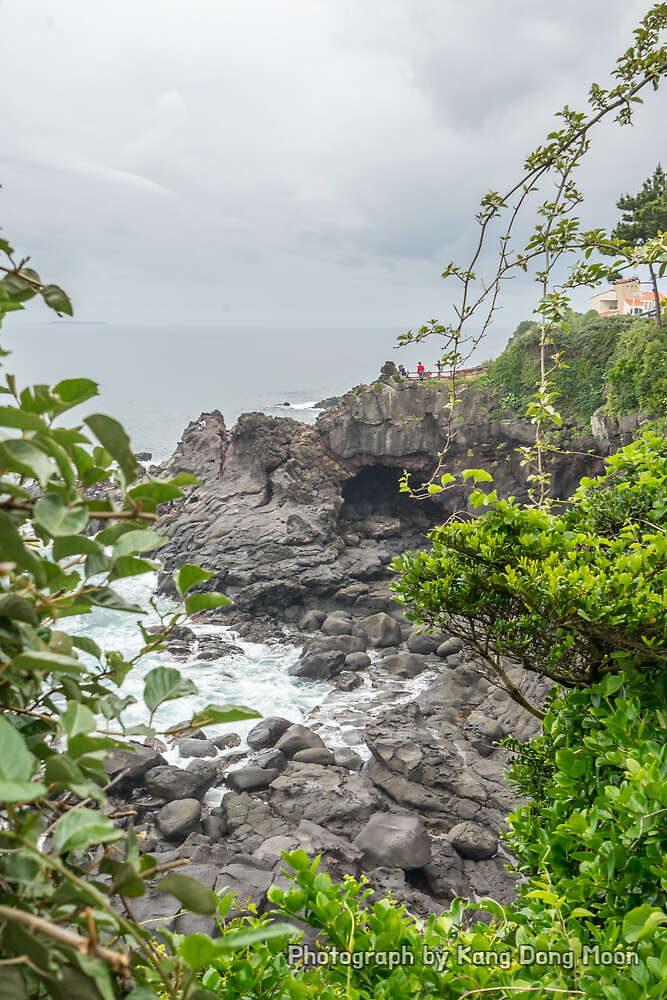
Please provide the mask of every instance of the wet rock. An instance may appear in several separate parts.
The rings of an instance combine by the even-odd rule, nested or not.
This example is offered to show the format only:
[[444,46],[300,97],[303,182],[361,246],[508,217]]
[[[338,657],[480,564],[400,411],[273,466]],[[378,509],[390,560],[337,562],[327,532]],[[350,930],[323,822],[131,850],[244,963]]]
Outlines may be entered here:
[[276,746],[288,759],[301,750],[324,747],[323,741],[316,733],[304,726],[299,724],[294,724],[288,728],[277,742]]
[[371,658],[364,652],[351,652],[345,658],[345,669],[354,671],[365,669],[371,665]]
[[[152,748],[141,744],[132,742],[128,744],[126,748],[114,748],[104,760],[104,769],[109,779],[116,781],[115,787],[116,791],[134,787],[143,783],[143,779],[148,771],[160,765],[165,765],[166,761],[159,752]],[[122,772],[126,772],[122,778]]]
[[279,771],[285,767],[287,761],[285,755],[279,749],[268,749],[259,753],[253,762],[254,765],[261,768],[275,769]]
[[182,842],[191,832],[198,832],[200,828],[201,804],[197,799],[188,798],[172,801],[163,807],[157,814],[157,823],[162,835],[168,840]]
[[238,904],[230,909],[225,919],[229,920],[241,915],[249,903],[255,906],[260,913],[264,910],[268,890],[273,880],[273,865],[249,854],[240,853],[231,857],[219,873],[215,883],[215,891],[218,896],[233,892]]
[[493,857],[498,849],[498,838],[487,829],[472,822],[464,822],[458,824],[448,831],[448,837],[453,847],[461,857],[479,861]]
[[508,734],[498,720],[490,719],[480,711],[472,711],[468,717],[463,728],[463,733],[474,748],[483,756],[488,756],[494,752],[495,745]]
[[357,600],[365,595],[369,592],[369,585],[360,581],[356,581],[347,585],[335,593],[335,600],[339,603],[345,605],[354,605]]
[[378,813],[373,816],[354,839],[354,844],[363,851],[362,867],[366,870],[381,867],[398,867],[404,870],[420,869],[431,861],[431,852],[430,839],[423,822],[419,816],[387,813]]
[[214,762],[192,761],[203,766],[190,770],[167,765],[156,766],[146,773],[145,780],[146,787],[150,794],[170,802],[180,799],[189,798],[201,800],[206,791],[219,781],[218,770]]
[[348,635],[340,635],[336,636],[321,636],[310,639],[304,643],[302,656],[314,652],[335,650],[336,651],[342,651],[345,655],[365,651],[367,644],[365,637]]
[[178,741],[179,754],[183,758],[195,757],[199,758],[216,756],[216,747],[213,741],[187,738]]
[[248,851],[254,851],[262,842],[275,835],[283,835],[289,833],[289,827],[283,818],[275,814],[267,803],[246,793],[229,792],[222,800],[221,807],[222,817],[230,842]]
[[383,612],[380,612],[363,619],[360,623],[360,627],[367,636],[369,644],[376,648],[381,648],[398,645],[402,640],[401,627],[395,619]]
[[210,740],[210,741],[217,749],[222,751],[233,747],[240,746],[242,741],[240,735],[235,733],[228,733],[216,737]]
[[447,639],[438,646],[436,652],[439,657],[445,659],[453,654],[458,654],[463,647],[463,641],[456,637],[452,637]]
[[309,653],[290,666],[287,672],[292,676],[324,680],[333,677],[343,669],[345,662],[345,652],[333,650],[323,650]]
[[310,610],[299,619],[298,624],[299,628],[306,631],[317,631],[321,626],[326,617],[326,613],[319,610]]
[[356,672],[344,671],[334,678],[333,682],[337,690],[344,691],[351,691],[362,686],[364,682],[362,677]]
[[336,765],[347,769],[351,771],[359,771],[363,765],[363,760],[358,754],[348,747],[344,747],[334,750],[334,756]]
[[386,805],[379,793],[363,775],[334,766],[323,767],[315,764],[305,764],[291,762],[283,773],[273,781],[269,791],[270,805],[285,821],[294,826],[304,818],[308,819],[339,835],[351,838],[372,814],[383,809]]
[[282,863],[282,850],[294,851],[302,848],[311,858],[319,854],[321,858],[319,870],[326,872],[336,881],[341,881],[346,875],[356,877],[360,874],[362,851],[351,842],[335,835],[323,827],[308,820],[302,820],[296,829],[288,836],[270,838],[255,851],[255,856],[274,864]]
[[248,745],[254,749],[257,750],[273,747],[284,733],[292,724],[289,720],[279,717],[268,717],[263,719],[255,726],[251,729],[246,738]]
[[350,635],[352,627],[352,622],[350,618],[337,613],[327,617],[321,626],[321,630],[324,634],[329,636]]
[[225,782],[227,786],[237,793],[255,791],[267,788],[273,779],[280,773],[278,769],[274,769],[252,765],[247,766],[231,772],[225,778]]
[[324,766],[335,764],[335,758],[333,753],[325,748],[315,747],[299,751],[293,756],[292,761],[299,763],[318,764]]
[[425,633],[412,633],[409,637],[407,641],[408,650],[413,653],[427,655],[434,653],[438,648],[440,644],[436,639]]
[[418,675],[428,668],[428,663],[424,657],[415,653],[399,653],[381,658],[381,667],[396,676],[410,678]]

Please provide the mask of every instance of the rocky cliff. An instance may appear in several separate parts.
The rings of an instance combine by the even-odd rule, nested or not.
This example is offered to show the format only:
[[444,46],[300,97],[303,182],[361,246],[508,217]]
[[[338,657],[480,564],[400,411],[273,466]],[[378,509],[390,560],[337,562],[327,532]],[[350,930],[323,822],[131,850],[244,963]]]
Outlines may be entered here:
[[[384,609],[388,596],[389,564],[395,554],[423,544],[429,528],[456,510],[468,510],[464,487],[449,490],[444,498],[419,503],[398,492],[398,478],[404,469],[414,474],[416,483],[429,474],[444,443],[448,413],[447,383],[407,383],[385,378],[371,385],[355,388],[319,417],[316,426],[256,413],[244,414],[230,431],[220,412],[206,413],[188,426],[173,456],[158,472],[192,471],[203,481],[160,526],[169,542],[160,552],[166,568],[160,586],[168,590],[171,570],[184,561],[194,561],[216,572],[212,585],[227,592],[236,602],[227,620],[238,623],[245,618],[269,615],[293,623],[309,608],[357,605],[364,612]],[[456,474],[468,467],[485,467],[493,473],[499,494],[521,496],[526,494],[525,475],[515,448],[532,440],[533,427],[523,419],[494,420],[491,392],[468,387],[456,412],[454,442],[447,455],[446,469]],[[600,456],[613,448],[615,429],[598,420],[594,434],[582,435],[573,424],[563,429],[573,454],[559,458],[554,469],[554,493],[567,497],[583,474],[596,470]]]

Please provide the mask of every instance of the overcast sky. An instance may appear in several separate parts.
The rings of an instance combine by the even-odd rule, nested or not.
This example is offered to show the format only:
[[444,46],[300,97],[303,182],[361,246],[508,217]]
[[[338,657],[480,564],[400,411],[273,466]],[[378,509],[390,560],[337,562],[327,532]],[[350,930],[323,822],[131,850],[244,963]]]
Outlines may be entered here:
[[[380,323],[408,327],[432,316],[447,317],[448,293],[439,273],[451,257],[464,259],[477,233],[472,218],[480,195],[515,178],[523,156],[552,128],[552,113],[566,102],[581,107],[590,81],[603,83],[648,3],[633,0],[289,0],[0,0],[0,90],[3,106],[0,146],[0,221],[8,237],[33,254],[35,267],[70,291],[80,320],[215,323]],[[589,222],[614,225],[618,194],[637,187],[665,153],[664,92],[650,93],[633,129],[602,130],[583,177]],[[531,287],[510,285],[499,327],[503,334],[530,311]]]

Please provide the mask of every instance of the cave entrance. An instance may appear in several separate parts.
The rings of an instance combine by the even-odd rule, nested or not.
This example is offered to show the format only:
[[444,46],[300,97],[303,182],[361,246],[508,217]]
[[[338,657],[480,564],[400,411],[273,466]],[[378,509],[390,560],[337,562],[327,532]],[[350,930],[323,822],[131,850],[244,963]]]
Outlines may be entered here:
[[365,466],[344,483],[342,491],[343,502],[338,520],[353,529],[355,523],[390,519],[401,523],[400,534],[421,535],[443,520],[443,509],[437,502],[428,499],[421,501],[411,499],[407,494],[399,492],[399,480],[403,473],[402,468],[382,465]]

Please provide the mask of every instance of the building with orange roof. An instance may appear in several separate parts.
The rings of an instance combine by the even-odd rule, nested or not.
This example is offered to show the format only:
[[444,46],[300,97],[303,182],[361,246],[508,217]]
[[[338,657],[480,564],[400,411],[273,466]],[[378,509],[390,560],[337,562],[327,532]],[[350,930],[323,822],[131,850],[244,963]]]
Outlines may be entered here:
[[[653,291],[642,292],[638,277],[618,280],[611,289],[592,295],[589,301],[589,308],[594,309],[602,316],[617,315],[651,316],[655,313],[655,296]],[[667,300],[662,293],[658,293],[661,305]]]

